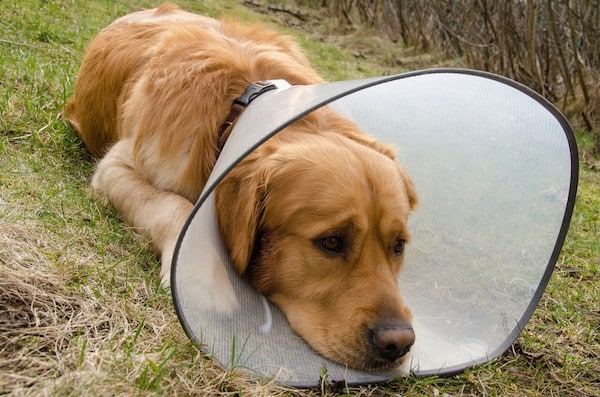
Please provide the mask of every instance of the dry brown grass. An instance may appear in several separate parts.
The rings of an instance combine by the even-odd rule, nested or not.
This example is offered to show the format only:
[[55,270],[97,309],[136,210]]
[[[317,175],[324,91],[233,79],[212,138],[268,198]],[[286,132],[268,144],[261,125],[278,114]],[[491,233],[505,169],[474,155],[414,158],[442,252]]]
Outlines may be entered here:
[[[174,395],[230,395],[242,390],[253,395],[271,395],[284,390],[274,385],[263,385],[239,375],[223,371],[192,346],[177,322],[168,294],[143,278],[132,280],[124,269],[111,275],[111,285],[100,285],[104,280],[88,279],[84,284],[79,279],[101,260],[93,255],[82,256],[81,247],[58,244],[56,237],[35,222],[15,223],[5,217],[0,223],[0,394],[65,396],[72,395],[141,395],[158,392]],[[79,258],[79,263],[65,270],[57,260],[58,255]],[[127,258],[130,254],[114,245],[112,254]],[[124,268],[132,263],[119,263]]]

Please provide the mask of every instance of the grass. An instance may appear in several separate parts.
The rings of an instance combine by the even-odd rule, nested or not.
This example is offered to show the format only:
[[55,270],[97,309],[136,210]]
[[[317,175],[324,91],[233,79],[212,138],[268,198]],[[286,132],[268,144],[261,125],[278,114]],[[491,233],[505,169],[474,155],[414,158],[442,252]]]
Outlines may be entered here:
[[[90,194],[88,184],[94,164],[70,127],[60,118],[60,112],[71,91],[84,48],[94,34],[116,17],[138,8],[155,6],[151,1],[5,0],[0,3],[0,163],[0,394],[69,396],[94,395],[397,395],[560,395],[599,396],[600,352],[600,285],[597,278],[600,255],[600,172],[582,166],[579,192],[575,213],[562,255],[541,302],[529,324],[513,346],[503,357],[450,378],[401,378],[385,384],[332,390],[328,384],[314,390],[291,390],[272,384],[260,384],[238,372],[227,373],[196,349],[183,332],[174,313],[169,292],[159,287],[159,265],[147,241],[128,231],[112,208]],[[341,32],[332,21],[311,22],[314,11],[302,10],[308,19],[299,22],[292,15],[256,5],[246,9],[242,2],[209,0],[201,2],[180,1],[184,8],[212,16],[228,14],[247,21],[261,21],[297,36],[319,71],[330,81],[394,73],[410,68],[449,64],[387,42],[367,30]]]

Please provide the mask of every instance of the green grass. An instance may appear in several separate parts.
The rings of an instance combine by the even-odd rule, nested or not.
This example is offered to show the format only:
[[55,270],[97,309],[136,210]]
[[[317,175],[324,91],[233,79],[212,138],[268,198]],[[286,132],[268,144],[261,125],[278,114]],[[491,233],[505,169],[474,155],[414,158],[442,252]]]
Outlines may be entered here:
[[[582,166],[578,199],[573,220],[562,255],[539,306],[529,324],[513,346],[503,357],[450,378],[403,378],[384,384],[331,391],[327,385],[312,391],[293,391],[271,384],[261,385],[237,372],[226,373],[197,350],[186,337],[175,316],[169,293],[159,286],[159,265],[147,241],[128,231],[112,208],[89,193],[88,182],[94,164],[71,128],[60,117],[60,112],[71,92],[83,50],[93,35],[115,18],[135,9],[157,5],[149,1],[4,1],[0,3],[0,297],[0,394],[31,395],[271,395],[275,394],[432,395],[599,395],[600,353],[600,285],[597,278],[600,259],[600,173]],[[179,1],[184,8],[212,16],[230,15],[243,20],[267,23],[297,37],[319,71],[330,81],[394,73],[410,68],[451,64],[389,43],[365,29],[342,34],[331,21],[297,23],[289,15],[244,7],[241,1]],[[303,10],[310,17],[319,13]],[[577,138],[587,143],[585,134]]]

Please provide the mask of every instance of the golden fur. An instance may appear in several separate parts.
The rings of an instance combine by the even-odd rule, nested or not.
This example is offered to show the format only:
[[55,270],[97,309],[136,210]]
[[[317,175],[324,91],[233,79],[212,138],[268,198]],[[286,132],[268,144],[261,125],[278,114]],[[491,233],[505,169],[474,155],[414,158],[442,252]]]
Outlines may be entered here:
[[[414,340],[409,311],[398,292],[397,277],[402,264],[404,243],[408,241],[407,218],[418,202],[410,178],[395,161],[393,152],[326,107],[321,108],[285,129],[244,159],[220,184],[215,193],[219,228],[236,270],[282,309],[294,330],[324,356],[354,368],[379,369],[397,365]],[[162,257],[161,275],[167,280],[176,239],[218,156],[219,128],[226,118],[232,103],[254,80],[283,79],[294,85],[322,83],[320,76],[313,70],[296,44],[289,38],[257,26],[246,26],[230,21],[219,21],[185,12],[170,4],[156,9],[136,12],[119,19],[94,37],[83,60],[73,95],[64,112],[93,155],[100,159],[91,183],[95,192],[106,195],[127,223],[149,237]]]

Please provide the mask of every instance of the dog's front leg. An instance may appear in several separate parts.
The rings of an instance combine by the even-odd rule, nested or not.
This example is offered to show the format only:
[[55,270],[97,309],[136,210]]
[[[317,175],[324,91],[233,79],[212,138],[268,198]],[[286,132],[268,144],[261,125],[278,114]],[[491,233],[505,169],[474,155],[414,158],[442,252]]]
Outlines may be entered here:
[[175,193],[160,189],[153,185],[134,168],[132,157],[133,142],[129,138],[116,143],[99,163],[91,183],[95,193],[107,196],[110,203],[114,205],[125,221],[139,232],[149,237],[158,251],[161,255],[161,276],[164,285],[168,285],[169,281],[171,264],[173,253],[178,236],[193,207],[192,203],[183,197]]

